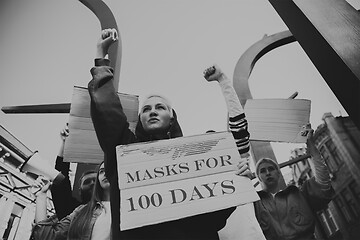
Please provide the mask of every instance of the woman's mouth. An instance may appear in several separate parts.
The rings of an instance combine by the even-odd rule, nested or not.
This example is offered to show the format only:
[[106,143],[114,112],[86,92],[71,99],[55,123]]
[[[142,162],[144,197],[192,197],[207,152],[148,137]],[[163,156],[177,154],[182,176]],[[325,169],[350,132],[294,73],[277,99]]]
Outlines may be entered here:
[[151,118],[147,121],[150,123],[154,123],[160,121],[156,118]]

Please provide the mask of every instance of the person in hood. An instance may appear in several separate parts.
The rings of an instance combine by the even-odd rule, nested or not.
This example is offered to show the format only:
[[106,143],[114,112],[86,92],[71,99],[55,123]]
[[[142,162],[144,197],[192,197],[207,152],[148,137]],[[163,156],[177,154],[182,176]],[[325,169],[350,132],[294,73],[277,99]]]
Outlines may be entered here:
[[256,174],[261,184],[262,188],[258,193],[260,200],[254,203],[256,216],[259,222],[265,236],[269,240],[275,240],[279,239],[290,240],[305,240],[316,239],[314,234],[316,222],[316,212],[326,208],[328,204],[332,199],[335,193],[332,187],[329,172],[325,161],[316,147],[313,135],[313,131],[310,126],[304,126],[304,132],[307,137],[307,150],[310,155],[314,168],[314,176],[309,179],[305,180],[301,186],[290,185],[283,187],[279,184],[281,175],[280,168],[277,162],[270,158],[262,158],[256,164]]
[[116,145],[124,145],[133,143],[175,138],[183,136],[180,126],[178,122],[176,113],[167,99],[158,95],[152,95],[147,98],[141,106],[137,125],[134,134],[129,128],[129,124],[123,110],[122,105],[114,87],[113,80],[113,69],[109,66],[110,62],[106,57],[109,48],[113,43],[117,41],[117,33],[115,29],[104,29],[97,44],[95,66],[91,69],[92,79],[88,85],[88,89],[91,101],[91,116],[99,143],[104,153],[106,175],[110,182],[110,197],[112,221],[111,235],[113,239],[182,239],[186,240],[197,239],[219,239],[217,232],[225,226],[227,217],[235,210],[232,208],[213,212],[180,219],[146,226],[128,230],[120,231],[120,195],[118,181],[116,150]]

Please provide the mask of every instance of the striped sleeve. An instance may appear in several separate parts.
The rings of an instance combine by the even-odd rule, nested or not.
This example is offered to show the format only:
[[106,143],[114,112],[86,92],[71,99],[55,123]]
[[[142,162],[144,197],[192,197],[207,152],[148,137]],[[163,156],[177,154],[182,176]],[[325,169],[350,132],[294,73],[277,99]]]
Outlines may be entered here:
[[248,123],[243,112],[240,114],[234,117],[229,117],[229,128],[232,133],[236,143],[236,145],[240,154],[244,154],[249,152],[250,147],[250,143],[249,138],[250,140],[250,135],[248,131]]

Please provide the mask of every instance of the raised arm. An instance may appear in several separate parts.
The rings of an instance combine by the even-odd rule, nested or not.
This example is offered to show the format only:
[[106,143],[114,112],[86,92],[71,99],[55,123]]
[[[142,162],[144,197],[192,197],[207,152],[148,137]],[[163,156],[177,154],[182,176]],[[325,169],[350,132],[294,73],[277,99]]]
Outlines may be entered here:
[[35,180],[34,185],[34,189],[38,188],[39,189],[36,193],[35,195],[36,199],[35,221],[35,223],[46,219],[47,217],[47,193],[51,185],[51,182],[43,176],[40,176]]
[[60,131],[60,135],[61,143],[59,150],[58,156],[61,157],[63,157],[64,151],[65,141],[68,136],[69,136],[69,132],[68,123],[66,123],[65,127]]
[[98,59],[96,58],[102,59],[100,58],[105,58],[108,54],[109,47],[118,40],[118,34],[116,30],[117,29],[104,29],[101,33],[101,38],[99,38],[96,48],[96,54],[95,58]]
[[229,113],[229,117],[235,117],[244,113],[243,107],[241,105],[234,88],[233,89],[232,83],[222,71],[219,66],[215,65],[213,66],[208,68],[204,71],[204,75],[205,79],[209,82],[216,81],[218,82],[220,86],[227,105],[227,108]]
[[331,200],[334,195],[334,191],[332,187],[328,169],[326,164],[320,153],[316,147],[315,142],[313,136],[313,130],[307,126],[304,131],[308,131],[307,140],[307,150],[313,159],[309,160],[312,161],[314,168],[314,177],[304,182],[301,188],[302,191],[305,195],[308,200],[310,205],[315,212],[326,207]]
[[36,240],[51,239],[66,240],[70,224],[72,220],[79,212],[85,205],[80,206],[71,213],[60,220],[53,215],[49,219],[47,216],[47,193],[51,185],[51,182],[45,178],[41,176],[39,176],[34,183],[34,187],[40,189],[35,195],[36,197],[35,222],[32,232],[32,239]]
[[55,169],[59,171],[66,177],[67,177],[69,173],[70,163],[68,162],[64,162],[63,159],[64,151],[65,141],[69,134],[69,130],[68,125],[67,123],[64,128],[60,131],[60,144],[59,151],[57,156],[55,165]]
[[97,44],[97,50],[95,62],[95,66],[91,69],[92,79],[88,85],[88,89],[91,101],[90,106],[91,117],[96,133],[98,141],[104,153],[105,173],[110,182],[111,194],[110,198],[112,222],[112,228],[113,238],[117,239],[120,231],[119,226],[120,213],[119,211],[120,205],[117,167],[116,150],[116,146],[122,144],[127,144],[135,141],[135,136],[129,128],[129,124],[125,115],[119,98],[113,82],[114,75],[113,70],[109,65],[109,60],[104,58],[107,54],[109,48],[117,39],[116,29],[104,29]]
[[70,167],[70,162],[64,162],[63,159],[65,141],[69,135],[69,129],[66,123],[64,128],[60,131],[60,138],[61,144],[60,142],[59,152],[56,160],[55,169],[61,172],[66,178],[60,183],[52,186],[51,190],[52,198],[54,205],[55,210],[58,218],[61,219],[72,212],[76,207],[80,205],[80,203],[77,199],[72,196],[72,191],[70,179],[69,175]]
[[217,81],[221,87],[222,93],[225,99],[229,115],[229,128],[233,135],[239,152],[244,161],[240,161],[239,172],[242,175],[246,175],[250,177],[251,173],[249,169],[248,159],[249,155],[250,143],[249,141],[250,135],[248,131],[248,125],[243,108],[241,105],[236,93],[233,87],[232,83],[222,71],[219,66],[215,65],[208,68],[204,71],[204,77],[208,82]]
[[310,155],[311,155],[314,166],[315,171],[314,173],[315,177],[315,181],[320,185],[322,190],[327,190],[331,188],[331,182],[328,168],[325,162],[320,153],[316,147],[315,142],[313,136],[313,132],[315,132],[311,129],[308,134],[307,143],[307,150]]
[[111,179],[116,171],[116,146],[120,144],[126,144],[134,140],[134,134],[130,131],[129,126],[116,90],[113,83],[113,69],[109,65],[109,60],[104,58],[107,55],[110,45],[117,41],[117,33],[115,29],[106,29],[102,31],[101,36],[97,43],[95,65],[91,70],[92,78],[88,85],[88,89],[91,100],[91,116],[99,143],[105,154],[105,168],[108,179]]

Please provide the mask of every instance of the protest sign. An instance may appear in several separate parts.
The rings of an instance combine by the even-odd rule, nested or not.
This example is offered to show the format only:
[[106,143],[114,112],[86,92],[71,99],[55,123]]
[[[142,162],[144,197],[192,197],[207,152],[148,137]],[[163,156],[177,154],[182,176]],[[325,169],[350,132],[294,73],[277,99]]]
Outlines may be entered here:
[[304,143],[306,142],[307,137],[302,134],[303,126],[309,123],[311,102],[310,100],[302,99],[248,99],[244,109],[249,126],[248,130],[251,136],[251,140],[279,142]]
[[118,175],[120,191],[120,229],[124,230],[186,217],[213,211],[252,202],[258,200],[258,196],[249,178],[235,175],[236,165],[240,158],[232,134],[228,132],[220,132],[158,141],[117,146]]
[[[102,150],[99,145],[93,124],[90,114],[90,97],[87,88],[74,86],[69,119],[69,130],[70,134],[65,142],[64,155],[64,162],[91,163],[97,164],[103,161],[104,155]],[[138,111],[139,105],[138,96],[120,93],[117,93],[120,99],[123,107],[124,112],[129,122],[131,130],[135,129],[138,117]]]

